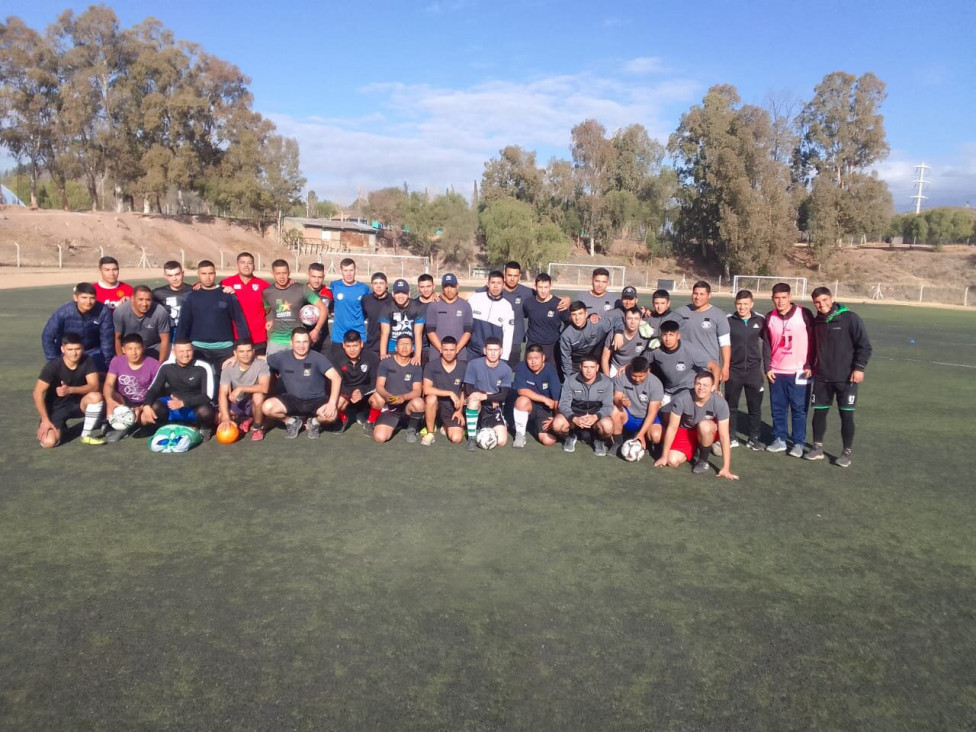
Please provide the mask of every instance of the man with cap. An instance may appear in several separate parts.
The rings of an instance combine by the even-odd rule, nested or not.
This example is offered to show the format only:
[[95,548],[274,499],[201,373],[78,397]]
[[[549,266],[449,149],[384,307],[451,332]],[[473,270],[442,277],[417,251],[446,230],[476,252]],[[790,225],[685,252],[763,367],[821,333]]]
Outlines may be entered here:
[[418,440],[417,433],[425,412],[425,405],[422,396],[422,369],[413,357],[414,349],[413,337],[408,333],[401,333],[396,340],[396,350],[392,356],[381,361],[377,373],[375,393],[370,397],[370,406],[380,411],[373,430],[373,438],[376,443],[384,443],[390,440],[398,427],[405,419],[408,423],[406,441],[413,444]]
[[473,319],[471,306],[466,300],[459,298],[458,283],[455,273],[447,273],[442,276],[441,295],[438,301],[429,304],[425,318],[425,330],[430,343],[429,361],[431,362],[441,357],[441,346],[443,339],[449,336],[456,340],[457,359],[463,363],[467,362],[467,346],[473,330]]
[[63,337],[70,332],[80,336],[84,355],[91,357],[97,372],[105,373],[111,360],[115,356],[113,315],[112,310],[105,305],[97,301],[95,288],[91,283],[83,282],[76,285],[71,302],[61,306],[51,315],[42,332],[41,340],[45,361],[50,362],[62,357]]
[[380,358],[385,359],[393,356],[397,349],[396,342],[400,335],[406,334],[411,336],[414,343],[418,345],[412,356],[412,364],[420,366],[422,360],[420,350],[425,322],[423,305],[410,298],[410,285],[405,279],[398,279],[394,281],[392,298],[388,308],[379,316],[380,334]]
[[371,276],[370,286],[371,292],[362,299],[362,308],[366,323],[365,340],[366,349],[382,356],[380,349],[380,338],[381,334],[380,319],[388,310],[392,302],[392,298],[388,290],[388,281],[386,275],[381,272],[376,272]]

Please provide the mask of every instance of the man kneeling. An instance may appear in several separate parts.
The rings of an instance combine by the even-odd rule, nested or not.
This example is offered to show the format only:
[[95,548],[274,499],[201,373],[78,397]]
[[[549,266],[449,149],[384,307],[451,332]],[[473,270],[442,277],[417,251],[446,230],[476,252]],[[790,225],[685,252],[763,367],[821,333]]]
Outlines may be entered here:
[[659,413],[664,395],[664,389],[660,380],[650,371],[647,359],[642,356],[637,356],[621,369],[614,378],[614,408],[612,416],[614,422],[615,444],[621,443],[627,435],[632,435],[644,449],[648,449],[648,437],[655,446],[661,442],[663,430]]
[[146,394],[140,418],[143,425],[161,424],[169,421],[199,423],[201,437],[206,441],[212,437],[216,413],[212,401],[214,397],[214,380],[212,367],[205,361],[195,359],[194,347],[188,339],[176,339],[173,349],[174,361],[162,365]]
[[253,441],[260,441],[264,439],[264,419],[263,406],[270,387],[271,373],[266,360],[256,358],[256,351],[253,342],[248,339],[241,339],[235,343],[233,360],[222,369],[218,398],[221,423],[232,421],[238,424],[241,432],[246,434],[251,431]]
[[721,395],[712,391],[714,376],[709,370],[696,374],[693,391],[685,390],[676,394],[668,404],[669,416],[661,457],[655,462],[655,467],[671,466],[675,468],[696,457],[692,472],[698,474],[707,472],[710,468],[708,457],[711,446],[718,435],[722,449],[723,466],[717,476],[737,481],[738,476],[730,472],[729,417],[728,404]]
[[583,357],[578,372],[570,375],[563,384],[558,413],[552,422],[552,430],[556,435],[565,436],[563,448],[564,452],[574,452],[579,433],[587,431],[592,434],[594,451],[597,456],[607,456],[607,440],[612,440],[614,426],[611,417],[613,406],[613,382],[599,371],[599,362],[597,357],[591,354]]
[[373,433],[373,438],[376,443],[384,443],[390,440],[397,428],[404,420],[408,420],[407,442],[413,443],[417,441],[417,431],[424,415],[425,407],[422,397],[422,366],[413,363],[414,342],[411,335],[404,333],[397,338],[394,355],[381,361],[377,374],[375,392],[370,398],[370,406],[382,412],[377,416]]
[[104,445],[105,439],[93,433],[103,413],[104,403],[99,388],[99,378],[93,359],[85,355],[81,336],[75,333],[65,333],[61,339],[61,356],[48,362],[43,368],[33,391],[33,401],[40,417],[37,437],[42,447],[51,448],[59,444],[64,433],[69,419],[84,418],[81,442],[88,445]]
[[532,344],[527,347],[525,360],[516,367],[514,377],[514,386],[518,395],[514,405],[515,436],[512,447],[524,448],[526,432],[530,422],[540,443],[547,446],[556,445],[557,439],[551,430],[561,394],[561,385],[558,374],[552,364],[547,363],[543,346]]
[[[328,358],[319,352],[311,351],[310,331],[304,327],[297,327],[292,330],[289,350],[276,352],[267,357],[267,363],[271,370],[276,373],[285,392],[266,400],[263,405],[264,416],[284,422],[287,440],[297,438],[303,424],[307,426],[309,440],[319,438],[322,424],[334,422],[337,418],[341,383],[339,375]],[[331,393],[326,395],[326,384],[331,381]]]

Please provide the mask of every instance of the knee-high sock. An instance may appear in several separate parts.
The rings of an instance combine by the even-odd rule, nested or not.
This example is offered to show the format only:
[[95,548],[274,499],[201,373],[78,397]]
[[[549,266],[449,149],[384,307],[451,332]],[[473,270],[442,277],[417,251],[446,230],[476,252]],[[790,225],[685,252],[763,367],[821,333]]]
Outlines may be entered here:
[[515,432],[520,435],[525,433],[526,431],[529,418],[529,412],[517,409],[513,409],[513,415],[515,427]]
[[844,450],[848,450],[852,449],[855,431],[854,412],[847,410],[840,410],[842,442]]
[[477,432],[477,428],[479,411],[465,407],[464,412],[466,421],[467,433],[469,439],[475,438]]
[[84,414],[84,419],[82,433],[83,436],[90,436],[100,421],[104,408],[104,402],[99,403],[86,406]]
[[813,442],[817,444],[822,444],[826,430],[827,425],[828,409],[814,409],[812,422],[813,434]]

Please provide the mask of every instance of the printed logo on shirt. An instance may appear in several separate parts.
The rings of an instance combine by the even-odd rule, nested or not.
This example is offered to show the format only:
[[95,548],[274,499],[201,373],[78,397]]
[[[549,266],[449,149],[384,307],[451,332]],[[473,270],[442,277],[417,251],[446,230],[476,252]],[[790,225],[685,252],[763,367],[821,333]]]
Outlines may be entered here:
[[412,380],[412,374],[408,372],[409,373],[406,373],[404,377],[404,381],[408,382]]
[[361,372],[366,373],[368,370],[368,364],[364,363],[362,364],[361,364],[359,368],[360,368]]
[[548,382],[543,382],[541,389],[548,389],[549,387],[549,386]]
[[254,291],[258,291],[259,287],[257,283],[252,283],[252,290]]
[[242,285],[240,283],[236,283],[233,285],[233,289],[238,290],[242,289]]
[[676,363],[675,363],[674,367],[676,371],[682,372],[686,370],[686,366],[685,362],[681,361],[680,361]]
[[312,374],[312,369],[311,364],[305,363],[307,364],[303,364],[303,375],[306,377],[310,377]]
[[555,313],[555,311],[549,310],[551,311],[547,311],[547,317],[550,318],[554,317]]
[[706,318],[702,321],[701,326],[704,329],[709,329],[713,326],[712,325],[710,318]]
[[344,294],[340,292],[335,295],[336,299],[341,301],[342,300],[344,299]]
[[454,385],[457,386],[461,384],[461,378],[456,378],[454,381]]
[[462,317],[463,313],[461,309],[458,309],[456,312],[456,317]]

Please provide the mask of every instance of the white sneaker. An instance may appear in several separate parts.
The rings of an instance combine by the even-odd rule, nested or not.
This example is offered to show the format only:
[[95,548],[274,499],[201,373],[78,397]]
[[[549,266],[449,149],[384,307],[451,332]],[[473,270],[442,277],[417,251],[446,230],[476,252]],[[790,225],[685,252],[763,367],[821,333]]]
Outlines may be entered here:
[[563,450],[564,452],[571,453],[575,451],[577,439],[576,435],[569,435],[564,439]]
[[713,456],[721,457],[723,453],[721,444],[718,442],[714,442],[711,447],[711,452]]
[[775,438],[773,442],[766,447],[766,451],[773,452],[784,452],[788,449],[785,441],[779,438]]
[[740,444],[737,439],[733,437],[733,438],[730,439],[730,448],[740,447]]

